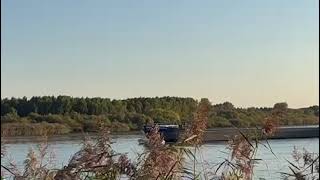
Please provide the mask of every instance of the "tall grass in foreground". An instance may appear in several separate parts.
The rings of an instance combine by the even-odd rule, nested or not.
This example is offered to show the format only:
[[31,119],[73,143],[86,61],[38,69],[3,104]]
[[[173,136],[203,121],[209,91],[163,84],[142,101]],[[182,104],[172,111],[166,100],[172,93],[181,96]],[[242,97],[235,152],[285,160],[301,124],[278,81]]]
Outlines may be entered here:
[[[203,139],[203,134],[206,129],[209,109],[210,105],[209,101],[202,99],[198,105],[197,110],[194,115],[194,119],[179,142],[173,145],[163,144],[163,138],[156,127],[151,131],[145,151],[140,154],[137,161],[130,160],[126,155],[115,152],[111,147],[111,143],[108,130],[101,122],[100,133],[96,141],[85,140],[82,147],[71,159],[68,164],[60,169],[52,169],[48,166],[53,158],[51,155],[46,139],[34,150],[31,148],[24,163],[24,169],[20,173],[13,162],[6,166],[1,165],[3,173],[9,174],[16,179],[32,179],[55,180],[99,179],[114,180],[123,178],[133,180],[152,180],[193,179],[241,180],[239,179],[249,180],[253,179],[254,166],[262,160],[255,157],[258,149],[261,145],[272,150],[267,140],[276,130],[275,117],[271,117],[266,120],[262,128],[257,128],[255,133],[249,134],[245,134],[239,130],[239,134],[228,141],[228,148],[230,152],[230,158],[226,159],[222,162],[217,162],[215,167],[207,168],[203,168],[199,173],[198,169],[196,156],[200,149]],[[291,172],[283,173],[283,179],[296,179],[300,180],[315,179],[319,179],[319,155],[313,154],[306,151],[301,152],[295,149],[293,153],[295,162],[288,162]],[[185,166],[187,157],[192,160],[192,167]],[[5,155],[5,149],[1,149],[1,156]],[[265,138],[266,144],[258,141]],[[3,138],[0,143],[4,143]],[[1,174],[2,178],[6,175]]]

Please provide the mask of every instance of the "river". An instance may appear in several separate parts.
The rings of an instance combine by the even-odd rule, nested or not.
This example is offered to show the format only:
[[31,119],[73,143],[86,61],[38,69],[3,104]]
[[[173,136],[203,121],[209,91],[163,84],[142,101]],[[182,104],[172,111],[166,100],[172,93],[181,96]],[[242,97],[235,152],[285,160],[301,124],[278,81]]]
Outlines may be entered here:
[[[280,179],[280,172],[288,172],[288,164],[285,159],[292,160],[291,154],[295,145],[297,148],[304,148],[311,152],[319,153],[319,138],[306,138],[302,139],[289,139],[269,140],[270,145],[277,158],[268,149],[261,145],[258,150],[257,157],[262,159],[255,168],[254,175],[255,179]],[[71,156],[81,148],[82,135],[74,135],[72,136],[58,136],[49,140],[50,149],[55,155],[54,167],[61,167],[67,164]],[[7,156],[1,161],[1,164],[6,164],[10,159],[15,161],[19,168],[23,167],[23,162],[28,152],[31,147],[35,148],[38,142],[36,137],[16,137],[12,138],[9,138],[5,145],[6,147]],[[122,134],[118,135],[112,135],[112,146],[114,150],[120,153],[127,153],[131,159],[135,160],[138,154],[142,152],[144,148],[144,146],[138,144],[138,139],[144,136],[140,134]],[[226,142],[218,142],[214,143],[205,144],[201,147],[199,152],[197,153],[197,157],[199,164],[213,165],[223,161],[226,158],[228,158],[228,151],[226,148]]]

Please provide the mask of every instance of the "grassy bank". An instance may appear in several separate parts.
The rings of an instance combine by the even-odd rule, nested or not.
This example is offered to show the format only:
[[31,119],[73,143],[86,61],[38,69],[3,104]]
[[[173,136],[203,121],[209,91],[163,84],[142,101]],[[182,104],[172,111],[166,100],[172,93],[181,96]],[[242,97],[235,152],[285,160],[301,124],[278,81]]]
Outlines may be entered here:
[[77,114],[73,115],[44,115],[32,114],[27,117],[21,117],[13,115],[2,117],[4,122],[1,123],[1,134],[7,136],[42,135],[44,131],[49,135],[56,135],[74,133],[89,132],[93,132],[95,133],[99,131],[99,124],[103,123],[113,132],[123,132],[136,131],[140,128],[136,125],[128,123],[123,123],[116,121],[109,121],[106,116],[85,116]]

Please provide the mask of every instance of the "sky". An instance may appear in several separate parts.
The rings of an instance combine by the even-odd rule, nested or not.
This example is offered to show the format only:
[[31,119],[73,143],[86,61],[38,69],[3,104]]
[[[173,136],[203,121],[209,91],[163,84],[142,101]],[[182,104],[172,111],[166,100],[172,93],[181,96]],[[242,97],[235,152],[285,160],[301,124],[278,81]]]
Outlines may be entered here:
[[177,96],[181,97],[208,98],[213,104],[230,101],[237,107],[269,107],[278,102],[287,102],[291,108],[305,107],[319,104],[319,5],[317,0],[270,0],[266,1],[254,0],[231,1],[211,0],[163,0],[159,1],[153,0],[54,0],[1,0],[1,98],[10,97],[27,97],[49,95],[68,95],[76,97],[107,97],[113,99],[122,99],[134,97]]

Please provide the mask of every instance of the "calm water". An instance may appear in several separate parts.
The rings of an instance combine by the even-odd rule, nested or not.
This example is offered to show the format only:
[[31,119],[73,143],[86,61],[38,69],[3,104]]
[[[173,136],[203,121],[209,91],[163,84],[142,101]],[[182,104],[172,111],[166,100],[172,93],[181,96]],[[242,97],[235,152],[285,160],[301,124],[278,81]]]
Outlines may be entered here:
[[[319,138],[309,138],[307,139],[297,139],[275,140],[270,140],[269,142],[274,152],[277,156],[277,158],[267,149],[263,146],[260,146],[257,157],[262,159],[255,169],[255,179],[263,178],[266,179],[280,179],[280,172],[288,172],[286,159],[292,160],[291,155],[294,146],[301,148],[305,148],[310,152],[319,153]],[[70,157],[80,149],[82,140],[82,135],[75,135],[73,136],[62,136],[54,138],[49,141],[50,149],[54,152],[55,158],[54,167],[61,167],[67,164]],[[225,142],[220,142],[203,145],[199,152],[197,152],[199,167],[211,167],[218,163],[223,161],[228,155]],[[35,137],[23,137],[10,139],[7,143],[6,148],[9,159],[13,159],[17,165],[21,168],[28,151],[32,147],[36,147],[37,142]],[[143,137],[144,135],[136,134],[127,135],[113,135],[112,138],[113,143],[112,146],[115,151],[122,153],[127,153],[130,158],[134,160],[136,159],[138,153],[143,151],[144,147],[138,144],[138,139]],[[8,158],[0,163],[6,164]]]

